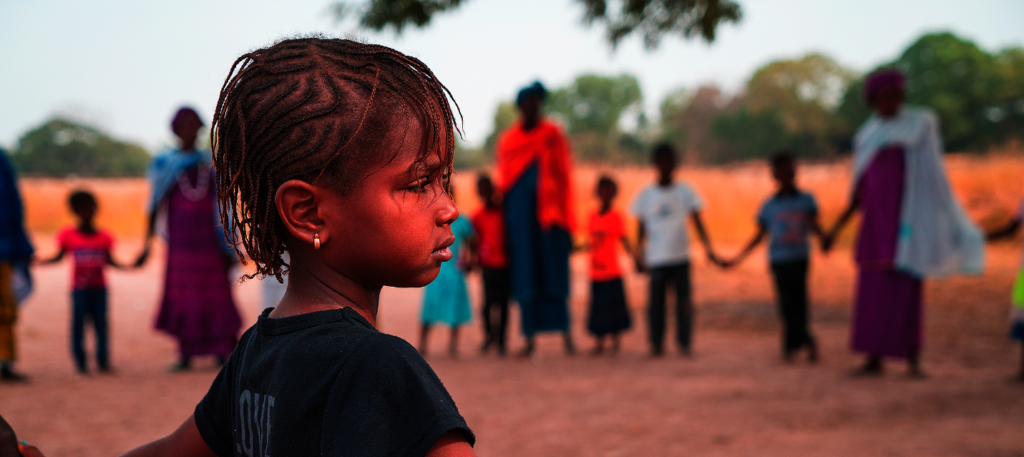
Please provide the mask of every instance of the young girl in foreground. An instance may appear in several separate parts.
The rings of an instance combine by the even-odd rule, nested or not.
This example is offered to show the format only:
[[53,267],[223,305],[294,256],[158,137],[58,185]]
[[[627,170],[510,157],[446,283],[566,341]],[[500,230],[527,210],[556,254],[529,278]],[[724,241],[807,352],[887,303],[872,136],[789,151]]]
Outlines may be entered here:
[[[222,90],[213,123],[214,153],[223,226],[237,228],[236,245],[242,245],[261,276],[290,275],[287,291],[277,308],[268,309],[246,333],[194,413],[171,435],[127,453],[131,456],[159,455],[254,456],[323,455],[472,456],[474,438],[444,386],[414,348],[401,339],[380,333],[374,328],[382,286],[422,287],[434,279],[442,262],[451,260],[452,224],[459,213],[448,194],[456,124],[448,103],[449,92],[422,62],[385,47],[342,40],[292,39],[242,56],[235,63]],[[290,264],[280,258],[287,250]]]

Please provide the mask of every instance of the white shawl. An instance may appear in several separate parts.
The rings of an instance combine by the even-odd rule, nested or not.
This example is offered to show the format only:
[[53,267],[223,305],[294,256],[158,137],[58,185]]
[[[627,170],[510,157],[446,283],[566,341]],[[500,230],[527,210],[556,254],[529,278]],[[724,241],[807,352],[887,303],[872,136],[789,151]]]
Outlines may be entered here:
[[953,196],[942,161],[942,144],[938,132],[938,121],[934,113],[926,109],[904,107],[893,119],[882,119],[875,114],[863,125],[854,138],[853,177],[854,189],[880,149],[891,144],[903,145],[905,153],[905,176],[895,263],[896,268],[920,277],[947,275],[953,273],[980,273],[984,266],[984,236]]

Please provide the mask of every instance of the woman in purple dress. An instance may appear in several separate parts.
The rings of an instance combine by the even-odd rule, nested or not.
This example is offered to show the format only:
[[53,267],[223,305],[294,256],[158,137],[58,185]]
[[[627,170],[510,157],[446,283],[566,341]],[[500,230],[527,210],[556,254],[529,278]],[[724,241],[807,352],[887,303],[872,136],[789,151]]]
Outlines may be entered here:
[[876,112],[861,128],[854,139],[853,190],[850,203],[826,238],[826,249],[858,208],[862,217],[854,256],[859,270],[853,315],[851,345],[853,350],[868,355],[865,364],[854,373],[862,375],[882,374],[882,357],[906,359],[911,377],[924,377],[919,363],[922,344],[922,278],[958,272],[980,272],[983,265],[983,237],[953,196],[944,170],[937,118],[930,110],[903,106],[905,78],[896,70],[881,70],[869,76],[865,84],[865,98]]
[[159,155],[152,162],[148,174],[152,187],[152,194],[148,207],[148,227],[144,248],[135,265],[142,266],[148,257],[159,214],[166,221],[167,263],[163,295],[156,322],[156,328],[178,339],[179,361],[171,367],[172,372],[189,369],[194,356],[213,355],[221,365],[226,362],[236,343],[241,321],[232,297],[229,271],[235,260],[233,249],[227,244],[218,218],[214,172],[210,167],[209,154],[196,149],[196,138],[203,123],[195,111],[188,107],[179,109],[172,122],[172,130],[180,141],[180,147]]

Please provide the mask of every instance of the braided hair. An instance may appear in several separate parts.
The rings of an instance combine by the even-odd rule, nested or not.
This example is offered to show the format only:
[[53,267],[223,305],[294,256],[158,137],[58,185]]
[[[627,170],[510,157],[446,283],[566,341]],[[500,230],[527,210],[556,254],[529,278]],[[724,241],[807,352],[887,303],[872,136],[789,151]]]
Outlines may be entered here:
[[256,272],[246,277],[273,276],[281,281],[289,266],[283,260],[285,231],[274,201],[276,190],[284,182],[296,178],[312,184],[323,181],[343,195],[351,191],[367,174],[370,166],[394,160],[398,148],[391,143],[388,133],[405,127],[411,115],[423,121],[425,146],[420,151],[420,161],[437,153],[445,167],[443,173],[451,175],[455,132],[461,134],[448,101],[455,102],[450,92],[421,61],[384,46],[359,43],[349,40],[314,37],[283,40],[267,48],[246,53],[234,62],[222,88],[211,127],[211,135],[221,220],[226,237],[243,263],[242,248],[256,265]]

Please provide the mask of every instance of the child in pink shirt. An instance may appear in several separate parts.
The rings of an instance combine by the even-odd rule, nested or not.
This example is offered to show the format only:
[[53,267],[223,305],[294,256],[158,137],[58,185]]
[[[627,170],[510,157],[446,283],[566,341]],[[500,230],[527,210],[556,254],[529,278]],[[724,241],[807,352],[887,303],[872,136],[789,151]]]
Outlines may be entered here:
[[72,290],[73,317],[72,322],[72,350],[78,372],[82,374],[89,373],[84,346],[84,328],[87,320],[93,324],[96,341],[96,355],[98,371],[103,372],[110,372],[108,341],[107,308],[107,292],[103,268],[108,265],[118,268],[125,268],[112,259],[111,254],[113,239],[109,234],[96,228],[92,222],[98,207],[95,197],[89,192],[80,190],[72,193],[69,200],[70,206],[78,221],[78,226],[64,229],[58,235],[59,252],[54,257],[40,262],[42,264],[51,264],[60,261],[67,253],[73,257]]

